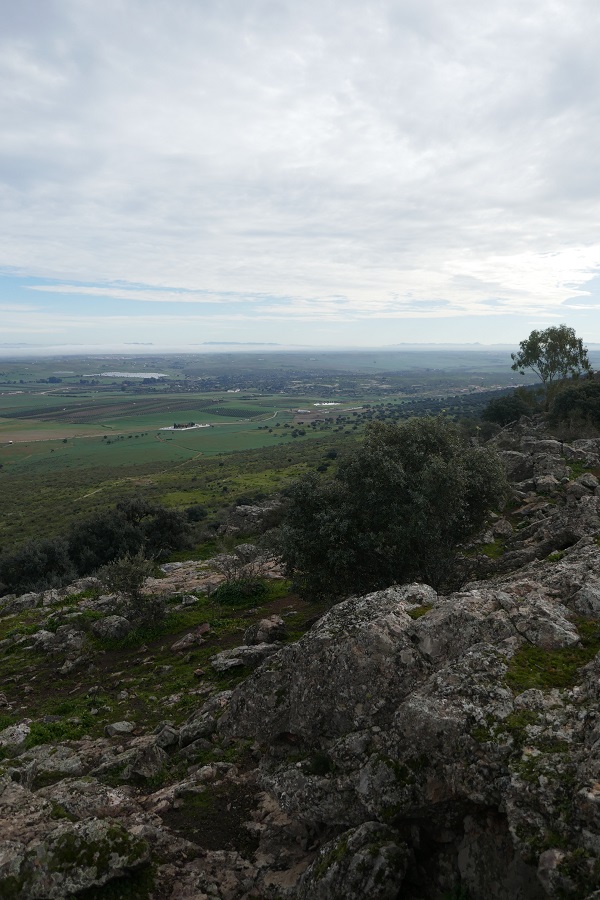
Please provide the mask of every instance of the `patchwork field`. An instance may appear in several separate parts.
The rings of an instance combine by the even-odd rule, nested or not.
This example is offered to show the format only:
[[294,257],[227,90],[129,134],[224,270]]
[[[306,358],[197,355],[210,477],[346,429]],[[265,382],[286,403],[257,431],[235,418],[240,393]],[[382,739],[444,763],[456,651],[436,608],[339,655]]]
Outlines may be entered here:
[[[31,537],[57,534],[77,518],[137,493],[176,507],[201,503],[215,516],[238,496],[276,491],[305,471],[326,470],[330,463],[326,453],[353,443],[369,421],[433,413],[461,418],[487,403],[486,389],[504,389],[513,382],[506,354],[389,352],[383,353],[271,353],[218,353],[199,356],[122,358],[118,357],[0,360],[0,551]],[[211,426],[188,430],[173,427],[192,423]]]

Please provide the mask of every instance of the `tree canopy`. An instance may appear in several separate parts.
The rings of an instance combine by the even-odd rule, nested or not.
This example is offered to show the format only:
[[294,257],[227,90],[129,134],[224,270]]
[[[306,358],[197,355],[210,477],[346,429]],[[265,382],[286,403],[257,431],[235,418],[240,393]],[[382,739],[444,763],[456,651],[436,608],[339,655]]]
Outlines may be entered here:
[[582,339],[577,337],[573,328],[561,324],[541,331],[533,330],[527,339],[520,342],[520,351],[511,355],[513,362],[511,369],[524,374],[526,369],[532,370],[541,380],[547,392],[555,381],[584,373],[591,373],[591,367],[587,355],[587,348],[583,347]]
[[485,421],[493,422],[501,426],[504,426],[518,419],[523,415],[528,415],[531,411],[523,399],[514,392],[508,395],[492,399],[481,413],[481,418]]
[[377,589],[418,577],[437,585],[448,572],[457,545],[481,526],[490,507],[500,502],[507,487],[502,464],[491,450],[463,445],[456,426],[436,418],[413,419],[398,425],[375,423],[369,427],[364,442],[341,462],[334,477],[326,480],[312,473],[289,488],[289,510],[282,531],[283,558],[287,568],[309,595],[335,597]]

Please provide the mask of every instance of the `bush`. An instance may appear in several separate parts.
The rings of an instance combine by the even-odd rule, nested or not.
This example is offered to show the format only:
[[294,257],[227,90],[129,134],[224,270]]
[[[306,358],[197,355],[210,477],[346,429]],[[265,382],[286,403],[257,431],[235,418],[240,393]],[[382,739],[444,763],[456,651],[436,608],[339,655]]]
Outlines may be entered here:
[[550,422],[555,425],[565,425],[575,431],[589,428],[600,429],[600,382],[590,380],[573,384],[557,394],[552,403],[550,411]]
[[152,572],[152,563],[144,558],[143,554],[139,553],[134,556],[126,555],[100,568],[97,572],[97,577],[107,592],[123,594],[128,598],[134,600],[139,598],[141,594],[141,589],[145,580]]
[[195,504],[186,508],[185,513],[189,522],[196,522],[201,521],[207,517],[208,513],[207,509],[199,504]]
[[51,540],[31,541],[15,552],[0,559],[0,581],[7,590],[22,592],[60,586],[78,577],[94,573],[97,569],[123,557],[139,554],[156,559],[170,552],[187,546],[191,526],[186,516],[176,510],[169,510],[157,504],[150,504],[140,499],[121,502],[114,508],[75,522],[66,537]]
[[497,456],[490,450],[463,445],[456,427],[439,418],[412,419],[400,425],[374,424],[369,427],[363,444],[341,462],[333,479],[323,480],[313,473],[294,484],[288,492],[288,514],[280,536],[283,558],[287,571],[310,596],[336,597],[378,589],[419,577],[437,586],[448,573],[457,545],[483,525],[488,509],[502,501],[507,488],[503,467]]
[[0,580],[9,591],[21,592],[38,591],[53,587],[58,587],[75,579],[77,573],[70,557],[67,542],[61,539],[47,539],[38,541],[30,541],[14,553],[3,557],[0,561]]
[[150,504],[140,498],[119,503],[116,507],[76,523],[72,528],[68,538],[70,554],[80,575],[85,575],[114,560],[127,555],[131,556],[143,552],[147,557],[155,558],[186,546],[190,527],[188,519],[180,511],[167,509],[158,504]]
[[481,413],[481,418],[485,421],[492,422],[504,426],[519,419],[523,415],[529,415],[531,410],[522,398],[515,393],[497,398],[491,400]]
[[241,578],[243,579],[234,580],[223,583],[214,591],[211,597],[219,603],[227,605],[246,605],[250,602],[254,603],[265,597],[268,592],[266,585],[260,580],[252,578]]
[[160,624],[166,616],[166,602],[164,596],[148,595],[142,595],[142,588],[145,580],[152,574],[153,563],[145,558],[140,552],[134,556],[125,556],[106,565],[98,570],[97,576],[104,588],[111,593],[120,594],[123,598],[118,612],[130,621],[136,629],[144,628],[148,626]]

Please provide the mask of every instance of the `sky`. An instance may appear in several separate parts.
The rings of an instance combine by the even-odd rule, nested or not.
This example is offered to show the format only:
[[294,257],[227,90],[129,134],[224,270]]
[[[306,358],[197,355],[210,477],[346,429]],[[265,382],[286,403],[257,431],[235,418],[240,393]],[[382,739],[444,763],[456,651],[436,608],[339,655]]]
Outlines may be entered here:
[[517,343],[535,329],[566,322],[587,342],[600,342],[600,102],[599,3],[590,0],[254,0],[0,0],[0,350],[114,348],[190,351],[220,341],[326,346],[380,346],[406,342]]

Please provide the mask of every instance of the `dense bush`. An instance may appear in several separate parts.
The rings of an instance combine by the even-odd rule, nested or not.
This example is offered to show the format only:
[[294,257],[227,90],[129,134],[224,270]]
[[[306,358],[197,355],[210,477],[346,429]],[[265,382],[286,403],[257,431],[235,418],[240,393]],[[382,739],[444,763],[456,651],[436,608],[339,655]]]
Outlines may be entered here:
[[69,547],[64,539],[29,541],[15,552],[0,559],[0,581],[10,590],[22,593],[60,586],[74,579],[77,573],[73,563],[69,556]]
[[590,427],[600,430],[600,382],[589,380],[577,382],[566,388],[556,395],[552,403],[550,411],[550,420],[553,425],[565,425],[575,430]]
[[103,586],[108,592],[124,594],[128,598],[132,600],[139,599],[144,581],[152,573],[152,563],[139,553],[133,556],[126,555],[105,565],[98,570],[97,576]]
[[126,555],[132,556],[141,552],[147,557],[154,559],[186,545],[189,526],[186,516],[178,511],[167,509],[158,504],[150,504],[139,498],[118,503],[115,509],[105,511],[74,525],[69,534],[69,551],[79,574],[89,574],[101,566]]
[[246,605],[250,602],[258,601],[264,598],[268,591],[266,585],[260,580],[256,578],[240,578],[240,579],[229,581],[222,584],[212,593],[212,599],[222,604],[231,605]]
[[502,464],[492,451],[463,445],[456,427],[440,419],[424,418],[397,425],[376,423],[369,427],[364,442],[341,462],[333,479],[320,479],[314,472],[298,482],[287,492],[289,505],[280,540],[286,569],[309,595],[335,597],[377,589],[418,577],[437,585],[447,575],[457,544],[483,525],[488,508],[501,503],[507,488]]
[[154,559],[173,550],[186,546],[190,525],[183,513],[141,500],[130,500],[118,504],[114,509],[104,511],[75,523],[66,537],[49,540],[31,541],[12,554],[6,554],[0,560],[0,583],[6,589],[16,592],[45,589],[67,583],[77,577],[93,573],[99,568],[123,557],[139,554]]
[[504,426],[518,419],[523,415],[530,415],[531,409],[520,396],[515,393],[492,399],[481,413],[481,418],[485,421],[492,422]]
[[199,504],[193,504],[185,509],[185,513],[189,522],[196,522],[204,520],[208,516],[208,512],[206,508]]

